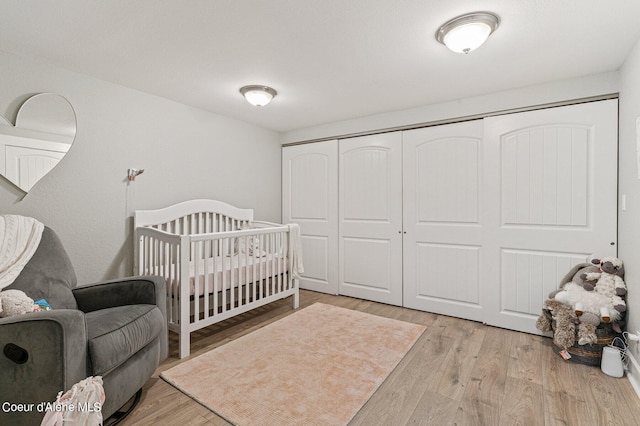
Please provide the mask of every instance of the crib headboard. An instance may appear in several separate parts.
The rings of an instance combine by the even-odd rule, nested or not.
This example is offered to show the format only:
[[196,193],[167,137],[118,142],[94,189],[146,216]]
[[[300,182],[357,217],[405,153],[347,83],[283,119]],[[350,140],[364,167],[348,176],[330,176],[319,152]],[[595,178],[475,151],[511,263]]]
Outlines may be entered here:
[[253,210],[239,208],[218,200],[199,199],[182,202],[165,208],[153,210],[137,210],[134,215],[134,229],[140,227],[150,227],[172,233],[181,235],[231,231],[241,229],[243,225],[247,224],[253,220]]

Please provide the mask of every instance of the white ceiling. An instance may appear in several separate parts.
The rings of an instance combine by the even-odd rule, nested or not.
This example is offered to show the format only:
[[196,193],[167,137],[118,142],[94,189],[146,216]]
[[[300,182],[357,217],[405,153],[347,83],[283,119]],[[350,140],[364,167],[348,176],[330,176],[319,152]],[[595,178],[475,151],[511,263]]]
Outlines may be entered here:
[[[285,131],[394,110],[404,109],[550,81],[617,70],[640,36],[640,0],[277,0],[55,0],[2,0],[0,4],[0,50],[39,59],[72,70],[278,131]],[[485,45],[466,56],[450,52],[433,37],[440,24],[456,16],[481,9],[499,14],[502,24]],[[248,105],[237,90],[246,84],[265,84],[280,92],[270,106],[259,108]]]

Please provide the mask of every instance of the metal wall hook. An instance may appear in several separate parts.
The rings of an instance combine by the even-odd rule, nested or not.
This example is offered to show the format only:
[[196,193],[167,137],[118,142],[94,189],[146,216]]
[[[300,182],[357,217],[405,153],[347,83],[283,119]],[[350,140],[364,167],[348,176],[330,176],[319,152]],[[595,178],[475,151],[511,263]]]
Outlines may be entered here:
[[131,168],[127,170],[129,171],[128,172],[127,176],[129,181],[135,181],[136,176],[137,176],[143,173],[144,171],[144,169],[138,169]]

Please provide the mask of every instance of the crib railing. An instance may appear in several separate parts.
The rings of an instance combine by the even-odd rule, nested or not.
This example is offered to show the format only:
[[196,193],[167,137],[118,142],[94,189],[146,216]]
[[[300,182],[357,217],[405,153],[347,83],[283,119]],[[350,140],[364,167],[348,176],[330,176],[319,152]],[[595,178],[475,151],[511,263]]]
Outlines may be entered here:
[[264,304],[281,297],[282,292],[293,290],[295,284],[290,272],[289,249],[289,235],[287,226],[262,222],[252,222],[254,228],[229,231],[182,235],[177,235],[168,230],[143,227],[136,230],[137,246],[137,274],[161,275],[167,282],[167,312],[169,328],[184,334],[186,324],[189,332]]

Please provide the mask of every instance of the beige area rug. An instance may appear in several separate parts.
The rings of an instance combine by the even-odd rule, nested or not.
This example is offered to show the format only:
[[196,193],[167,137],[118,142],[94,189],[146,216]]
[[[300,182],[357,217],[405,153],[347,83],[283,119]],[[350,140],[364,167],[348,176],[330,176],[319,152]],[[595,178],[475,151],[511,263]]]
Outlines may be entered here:
[[349,422],[406,354],[424,330],[424,326],[386,318],[324,304],[316,303],[240,338],[163,372],[162,378],[230,422],[237,425],[343,425]]

